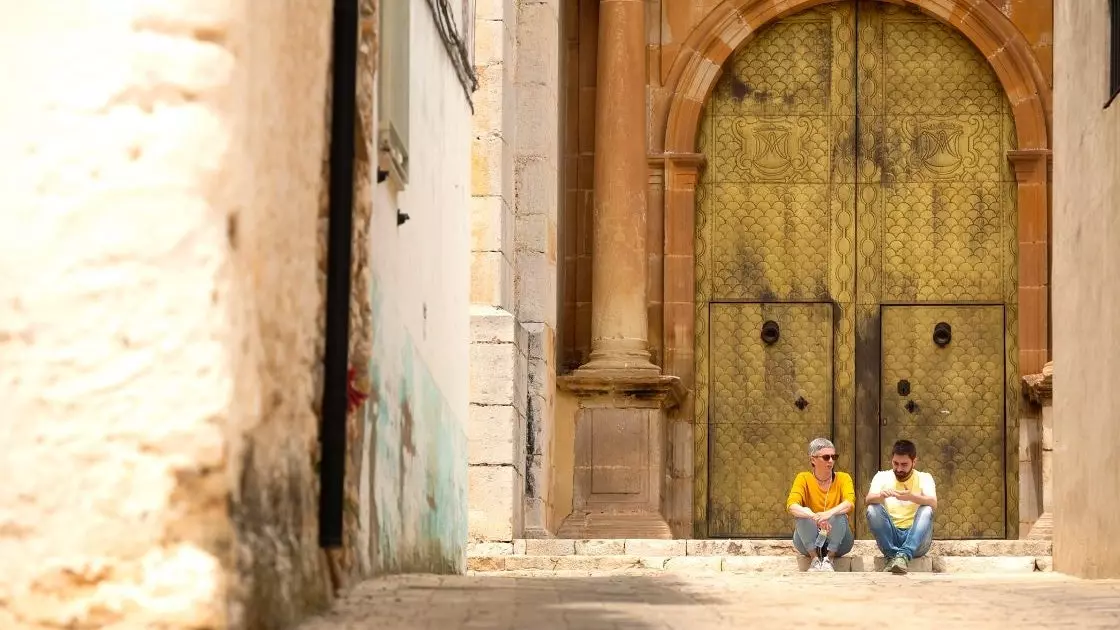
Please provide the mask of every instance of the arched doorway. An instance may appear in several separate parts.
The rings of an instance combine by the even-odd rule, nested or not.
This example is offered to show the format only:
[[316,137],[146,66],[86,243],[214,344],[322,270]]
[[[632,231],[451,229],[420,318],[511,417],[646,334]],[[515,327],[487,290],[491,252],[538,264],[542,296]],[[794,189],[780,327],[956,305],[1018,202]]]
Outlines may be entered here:
[[892,4],[850,0],[825,4],[768,25],[729,57],[701,116],[697,150],[708,160],[697,184],[695,262],[696,314],[695,430],[706,432],[702,494],[708,536],[785,536],[792,525],[783,512],[786,484],[806,463],[805,446],[814,436],[833,436],[862,487],[884,463],[893,440],[904,437],[918,443],[922,468],[933,473],[939,484],[939,538],[1004,538],[1014,524],[1015,462],[1008,462],[1009,440],[1018,440],[1018,221],[1016,180],[1007,159],[1017,143],[1010,103],[986,59],[961,33],[922,13]]

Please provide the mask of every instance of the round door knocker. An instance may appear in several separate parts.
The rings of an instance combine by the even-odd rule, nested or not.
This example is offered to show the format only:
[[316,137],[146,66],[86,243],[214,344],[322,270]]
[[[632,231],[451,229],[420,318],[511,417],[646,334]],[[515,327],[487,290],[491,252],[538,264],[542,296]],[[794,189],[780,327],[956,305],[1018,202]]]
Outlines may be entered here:
[[774,320],[767,320],[763,325],[761,331],[761,340],[767,345],[772,345],[777,342],[780,337],[780,332],[779,325]]
[[952,341],[952,330],[950,324],[943,322],[939,322],[934,326],[933,337],[933,342],[940,347],[945,347]]

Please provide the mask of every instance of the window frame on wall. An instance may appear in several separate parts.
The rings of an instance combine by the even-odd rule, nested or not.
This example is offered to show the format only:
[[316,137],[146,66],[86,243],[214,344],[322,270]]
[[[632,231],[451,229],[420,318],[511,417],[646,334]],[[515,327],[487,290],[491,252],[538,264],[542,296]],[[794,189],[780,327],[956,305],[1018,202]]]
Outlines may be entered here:
[[1109,24],[1110,31],[1109,54],[1109,83],[1108,98],[1104,108],[1110,107],[1120,93],[1120,0],[1109,0]]
[[381,46],[379,52],[378,93],[378,122],[379,182],[390,177],[401,189],[407,185],[409,172],[410,98],[410,53],[412,0],[391,0],[382,3],[379,10]]

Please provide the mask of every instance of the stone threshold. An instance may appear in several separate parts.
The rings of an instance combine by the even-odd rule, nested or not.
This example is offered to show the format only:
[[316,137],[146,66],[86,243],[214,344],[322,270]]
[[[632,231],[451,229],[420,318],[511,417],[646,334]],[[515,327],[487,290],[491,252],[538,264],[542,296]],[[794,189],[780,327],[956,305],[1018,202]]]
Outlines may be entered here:
[[[476,542],[468,544],[467,557],[527,556],[622,556],[645,557],[712,557],[797,556],[790,541],[785,539],[603,539],[583,540],[561,539],[528,539],[509,542]],[[1052,553],[1052,542],[1047,540],[1023,539],[1019,540],[935,540],[928,555],[932,557],[1049,557]],[[849,555],[855,557],[880,555],[873,540],[857,540]]]
[[[479,542],[468,545],[467,569],[474,572],[511,571],[609,571],[634,570],[792,573],[806,570],[809,561],[795,553],[789,540],[768,540],[698,539],[690,540],[616,539],[579,540],[561,539],[528,539],[509,542]],[[928,555],[911,563],[910,571],[941,573],[1025,573],[1051,570],[1051,541],[1027,540],[969,540],[935,541]],[[884,562],[872,540],[857,540],[851,553],[835,562],[837,572],[866,572],[882,570]]]
[[[684,556],[570,555],[560,556],[510,555],[467,557],[467,568],[469,573],[512,572],[561,572],[580,571],[591,572],[638,571],[758,573],[789,574],[806,571],[809,559],[788,555],[760,556]],[[1019,556],[926,556],[910,562],[910,571],[918,573],[989,574],[1019,574],[1052,571],[1051,557]],[[845,556],[836,560],[834,567],[837,572],[875,572],[883,570],[884,561],[880,556]]]

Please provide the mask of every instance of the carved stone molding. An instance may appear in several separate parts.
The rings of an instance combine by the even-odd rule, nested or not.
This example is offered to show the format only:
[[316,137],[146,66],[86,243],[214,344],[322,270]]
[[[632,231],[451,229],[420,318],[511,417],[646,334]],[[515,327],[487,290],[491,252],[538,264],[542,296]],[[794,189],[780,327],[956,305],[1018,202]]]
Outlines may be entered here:
[[1052,390],[1053,362],[1047,362],[1043,368],[1041,373],[1028,375],[1022,377],[1024,394],[1032,403],[1042,406],[1048,406],[1052,405]]
[[558,386],[562,389],[571,392],[592,403],[596,400],[611,401],[613,406],[655,407],[669,409],[677,407],[685,397],[686,391],[678,377],[640,371],[606,370],[585,370],[581,369],[558,379]]

